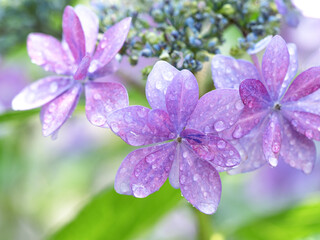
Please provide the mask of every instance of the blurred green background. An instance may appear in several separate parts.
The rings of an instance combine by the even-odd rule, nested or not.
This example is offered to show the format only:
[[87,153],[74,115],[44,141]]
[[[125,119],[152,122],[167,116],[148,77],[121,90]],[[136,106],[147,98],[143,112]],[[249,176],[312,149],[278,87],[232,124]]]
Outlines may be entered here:
[[[320,239],[320,161],[312,173],[307,176],[284,165],[272,169],[267,167],[252,173],[232,176],[222,173],[223,192],[220,205],[215,215],[207,216],[197,211],[182,197],[180,192],[166,183],[160,191],[144,199],[136,199],[130,196],[117,195],[113,189],[113,182],[117,169],[125,156],[135,148],[127,145],[107,129],[103,129],[92,126],[85,118],[83,101],[77,108],[71,119],[62,127],[56,140],[42,137],[38,111],[12,112],[0,104],[0,240],[29,240],[46,239],[69,240],[122,240],[126,239],[145,240],[182,240],[207,239],[211,240],[238,239]],[[9,88],[13,95],[28,83],[48,74],[39,67],[32,64],[27,54],[25,42],[27,34],[31,32],[42,32],[61,38],[61,17],[65,6],[80,3],[89,4],[89,1],[47,0],[0,0],[0,99],[9,98]],[[144,83],[138,75],[133,79],[128,79],[131,69],[125,58],[120,71],[116,77],[121,78],[128,89],[131,105],[138,104],[148,106],[144,96]],[[231,28],[224,34],[227,41],[223,48],[223,53],[227,54],[239,33],[236,28]],[[198,73],[200,88],[211,84],[210,67],[208,63],[202,72]]]

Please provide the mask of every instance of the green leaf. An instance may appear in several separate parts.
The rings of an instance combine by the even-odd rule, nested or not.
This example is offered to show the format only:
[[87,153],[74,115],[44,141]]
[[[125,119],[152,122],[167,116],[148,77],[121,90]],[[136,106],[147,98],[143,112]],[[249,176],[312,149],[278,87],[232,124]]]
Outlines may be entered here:
[[172,188],[167,181],[159,191],[143,199],[140,199],[129,196],[117,194],[112,188],[107,189],[96,196],[81,211],[76,218],[48,239],[52,240],[90,240],[114,240],[122,240],[131,239],[137,236],[147,230],[157,222],[161,217],[175,206],[176,206],[181,199],[180,191]]
[[320,232],[320,201],[317,202],[295,207],[288,210],[283,211],[274,215],[259,219],[242,227],[232,234],[232,239],[240,240],[245,239],[265,240],[274,239],[288,239],[292,240],[305,238],[306,237],[318,235]]
[[22,120],[22,121],[29,117],[35,116],[35,115],[39,114],[40,110],[38,109],[31,109],[33,110],[21,111],[12,111],[6,112],[0,115],[0,123],[2,123],[12,121]]

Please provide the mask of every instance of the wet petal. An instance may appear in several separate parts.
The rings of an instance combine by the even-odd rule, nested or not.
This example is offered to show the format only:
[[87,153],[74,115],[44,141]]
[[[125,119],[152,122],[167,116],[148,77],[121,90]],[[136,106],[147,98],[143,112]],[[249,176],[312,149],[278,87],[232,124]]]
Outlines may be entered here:
[[86,50],[87,53],[90,53],[90,57],[94,51],[97,41],[98,34],[99,28],[99,20],[96,14],[88,8],[82,5],[78,5],[75,7],[75,11],[81,23],[82,28],[84,33]]
[[191,72],[187,70],[183,70],[175,76],[172,82],[168,87],[165,97],[166,101],[166,108],[171,120],[174,124],[176,128],[178,133],[180,133],[186,125],[187,121],[188,120],[196,105],[199,97],[199,90],[197,80]]
[[168,144],[163,145],[154,151],[143,158],[135,167],[132,175],[131,176],[131,186],[132,192],[135,197],[142,198],[146,197],[154,192],[159,190],[164,183],[168,177],[175,155],[176,149],[176,142],[166,143]]
[[186,128],[194,129],[205,133],[220,132],[226,129],[231,127],[238,119],[242,111],[244,106],[241,100],[239,95],[239,91],[235,89],[217,89],[206,94],[200,98],[196,107],[189,119],[188,123]]
[[87,74],[90,63],[91,60],[89,55],[87,55],[83,58],[82,58],[81,62],[80,62],[77,70],[75,74],[74,75],[74,79],[77,80],[82,80],[86,78],[87,76]]
[[303,171],[307,174],[311,172],[314,166],[316,158],[316,150],[314,142],[309,139],[303,135],[295,131],[291,125],[287,120],[283,119],[283,139],[280,154],[284,161],[292,167],[299,169]]
[[181,137],[183,137],[190,145],[193,150],[201,159],[206,160],[212,164],[216,166],[225,167],[232,167],[240,163],[240,156],[237,150],[227,141],[219,137],[218,135],[214,134],[205,135],[195,130],[191,129],[186,129],[181,133]]
[[79,83],[75,83],[71,88],[50,102],[43,106],[41,110],[40,117],[42,124],[42,131],[44,136],[48,136],[56,132],[64,123],[70,117],[76,106],[78,102],[82,89],[82,85]]
[[263,148],[263,135],[265,131],[266,125],[268,121],[266,118],[265,120],[261,121],[259,125],[258,125],[250,131],[250,133],[243,137],[238,140],[238,144],[235,146],[239,153],[242,159],[240,164],[235,168],[229,171],[230,174],[235,174],[247,172],[252,171],[261,167],[268,162],[264,155]]
[[[272,36],[270,35],[266,37],[259,41],[255,44],[254,45],[253,47],[248,49],[247,52],[247,53],[251,55],[256,54],[263,50],[265,48],[266,48],[272,39]],[[259,78],[255,78],[250,77],[250,78],[247,79],[257,79]]]
[[146,85],[146,96],[151,108],[156,109],[161,109],[166,111],[166,102],[165,97],[168,86],[170,85],[175,76],[175,75],[179,73],[179,70],[178,70],[168,63],[164,61],[158,61],[154,66],[148,77]]
[[96,67],[90,67],[90,72],[93,73],[98,70],[98,69],[103,67],[111,61],[121,49],[127,37],[128,33],[130,29],[131,22],[131,18],[125,18],[110,28],[104,33],[103,37],[99,43],[99,44],[93,57],[92,65]]
[[212,214],[216,211],[220,201],[221,193],[221,182],[219,174],[214,167],[207,162],[201,159],[185,144],[181,144],[181,149],[179,158],[180,160],[180,186],[182,195],[195,207],[200,211],[206,214]]
[[273,100],[277,100],[279,96],[279,92],[288,70],[289,62],[289,54],[287,46],[285,41],[281,37],[277,35],[272,39],[267,48],[264,54],[262,61],[262,74],[264,78],[265,83],[270,95]]
[[109,126],[114,133],[120,137],[129,144],[134,146],[138,146],[161,142],[171,139],[175,138],[177,136],[172,131],[174,128],[171,122],[167,113],[159,109],[153,110],[140,106],[132,106],[117,110],[110,114],[107,119]]
[[[160,180],[161,181],[157,174],[163,174],[162,176],[169,174],[170,166],[170,160],[172,165],[172,163],[176,147],[175,141],[174,143],[167,143],[162,145],[158,145],[144,148],[136,150],[132,152],[125,158],[120,167],[117,173],[114,186],[116,191],[121,194],[133,195],[132,187],[132,181],[137,182],[137,177],[143,176],[139,174],[152,174],[159,178],[159,181],[153,182],[155,179],[148,178],[150,186],[145,186],[145,192],[150,191],[152,187],[159,186],[159,189],[163,183],[159,185]],[[137,186],[135,186],[134,191],[137,198],[139,192]],[[163,162],[167,165],[162,169],[158,167]],[[153,170],[152,164],[156,164]],[[145,169],[141,169],[141,167],[145,167]]]
[[238,89],[241,82],[246,79],[259,79],[259,75],[255,66],[251,63],[247,61],[243,60],[237,60],[231,57],[220,55],[216,55],[212,60],[211,65],[212,77],[214,84],[217,89],[222,88],[222,89],[227,88],[231,88]]
[[42,67],[47,71],[54,72],[58,74],[63,74],[70,75],[72,72],[72,62],[70,61],[61,44],[57,39],[49,35],[44,34],[40,33],[32,33],[28,35],[27,44],[28,53],[33,63],[38,65]]
[[240,95],[244,105],[250,109],[256,110],[265,109],[270,106],[271,106],[271,100],[267,90],[263,84],[263,83],[258,80],[251,79],[247,79],[242,82],[239,89]]
[[279,94],[280,98],[282,97],[290,84],[297,73],[298,67],[298,57],[297,48],[295,44],[289,43],[287,45],[290,58],[290,61],[287,73],[286,74],[285,78],[281,86],[280,92]]
[[74,81],[73,79],[68,77],[51,76],[39,80],[31,84],[25,88],[13,99],[12,104],[12,108],[15,110],[26,110],[39,107],[49,102],[71,87]]
[[171,169],[169,175],[169,181],[172,187],[177,189],[180,188],[179,179],[179,157],[178,159],[180,148],[177,148],[175,157],[173,161]]
[[122,84],[114,82],[90,82],[85,85],[86,105],[86,114],[88,119],[93,125],[101,127],[108,127],[107,120],[108,115],[113,111],[117,109],[123,108],[128,106],[129,104],[128,94],[125,88]]
[[320,88],[320,67],[312,67],[298,75],[288,89],[288,90],[285,94],[283,100],[282,98],[282,102],[285,102],[296,101],[316,91]]
[[[89,72],[88,74],[89,78],[94,79],[106,76],[114,73],[119,69],[120,65],[119,61],[115,58],[110,61],[109,63],[102,67],[98,69],[97,68],[97,67],[92,64],[92,61],[89,68]],[[97,69],[97,70],[92,73],[90,72],[92,68]]]
[[281,128],[279,120],[277,115],[276,114],[272,114],[266,126],[265,131],[263,137],[263,149],[265,158],[268,160],[269,164],[273,167],[277,166],[278,162],[278,158],[281,146],[281,139],[282,141],[281,132]]
[[63,32],[64,38],[67,43],[70,50],[76,62],[76,63],[80,63],[82,59],[85,55],[86,54],[85,43],[85,38],[83,30],[79,19],[76,13],[71,6],[67,6],[64,11],[63,16]]
[[291,111],[283,109],[282,113],[285,118],[289,121],[295,130],[304,135],[308,138],[311,139],[320,140],[320,116],[318,115],[306,112],[295,111]]

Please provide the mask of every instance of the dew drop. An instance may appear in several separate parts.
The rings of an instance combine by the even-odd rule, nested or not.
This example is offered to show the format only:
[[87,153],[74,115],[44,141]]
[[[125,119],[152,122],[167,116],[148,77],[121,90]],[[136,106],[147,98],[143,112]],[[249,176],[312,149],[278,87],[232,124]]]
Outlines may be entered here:
[[235,129],[232,135],[234,138],[240,138],[242,135],[242,129],[240,125],[238,125]]
[[138,198],[142,198],[147,196],[148,195],[147,190],[144,186],[136,184],[133,184],[132,187],[133,193],[134,191],[134,196]]
[[225,125],[223,121],[219,120],[221,121],[217,121],[214,125],[215,130],[218,132],[223,131],[225,129]]
[[114,122],[110,124],[111,129],[116,133],[119,132],[119,128],[117,123]]
[[188,152],[184,151],[186,152],[183,152],[183,157],[186,158],[188,157]]
[[160,90],[162,89],[162,85],[161,81],[157,81],[156,84],[156,88]]
[[238,100],[235,104],[235,108],[238,110],[242,110],[244,107],[244,106],[241,100]]
[[90,119],[91,119],[91,122],[95,125],[101,126],[102,125],[106,122],[106,118],[103,116],[99,114],[96,114],[92,115]]
[[180,183],[183,184],[185,183],[186,179],[186,178],[183,174],[180,178]]
[[55,93],[58,89],[58,84],[55,82],[53,82],[51,83],[49,89],[50,87],[50,92],[53,93]]
[[130,188],[128,184],[126,183],[121,183],[120,188],[121,193],[128,193],[130,190]]
[[311,162],[307,162],[309,163],[305,163],[302,168],[305,173],[307,174],[311,173],[313,166]]
[[155,158],[154,154],[151,154],[146,157],[146,162],[150,164],[153,162],[154,162]]
[[275,142],[275,144],[274,142],[272,146],[272,150],[274,153],[278,153],[280,151],[280,147],[279,143]]
[[56,106],[57,107],[55,103],[51,103],[49,106],[49,112],[51,112],[51,113],[56,110]]
[[194,182],[195,181],[198,181],[200,178],[199,174],[195,174],[193,177]]
[[276,167],[278,165],[278,161],[277,158],[273,157],[269,157],[268,162],[269,160],[269,162],[272,167]]
[[224,149],[226,146],[226,142],[223,140],[219,140],[217,144],[217,147],[220,149]]
[[101,95],[99,93],[95,93],[93,97],[95,100],[101,100]]
[[312,130],[308,129],[310,130],[306,130],[305,134],[307,138],[312,139],[313,138],[313,134]]

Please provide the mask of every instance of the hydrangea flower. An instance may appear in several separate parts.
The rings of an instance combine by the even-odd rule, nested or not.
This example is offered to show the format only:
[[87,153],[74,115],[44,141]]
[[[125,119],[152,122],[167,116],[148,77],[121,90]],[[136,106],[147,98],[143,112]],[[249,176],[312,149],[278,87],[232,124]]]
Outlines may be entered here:
[[111,111],[128,105],[128,97],[127,92],[123,85],[117,82],[97,82],[96,79],[116,71],[117,65],[116,55],[121,48],[127,36],[131,22],[131,18],[124,19],[107,30],[104,34],[97,47],[96,46],[99,24],[98,17],[90,10],[83,6],[79,5],[74,9],[68,5],[65,9],[63,16],[63,39],[62,43],[53,37],[40,33],[31,33],[28,37],[27,44],[28,52],[32,62],[42,67],[48,71],[55,72],[59,76],[49,76],[35,82],[22,90],[14,99],[11,106],[15,110],[26,110],[43,106],[40,115],[42,126],[43,136],[54,134],[71,115],[77,104],[84,85],[86,98],[86,114],[89,121],[96,126],[107,127],[106,117]]
[[[130,195],[140,198],[146,197],[160,188],[169,176],[169,181],[173,187],[180,188],[183,196],[195,207],[206,214],[211,214],[215,212],[220,201],[221,189],[220,177],[217,170],[221,171],[231,168],[240,162],[240,156],[236,149],[230,144],[215,133],[205,134],[208,130],[206,122],[208,116],[206,111],[208,107],[216,111],[215,119],[225,118],[234,111],[240,111],[234,107],[227,110],[219,109],[219,103],[227,103],[232,102],[231,98],[237,94],[237,90],[218,90],[208,93],[199,100],[199,93],[198,84],[193,74],[187,70],[180,71],[164,61],[158,61],[148,77],[146,88],[147,99],[152,109],[141,106],[131,106],[114,111],[107,119],[111,130],[129,144],[134,146],[153,145],[133,151],[125,158],[118,171],[115,181],[115,189],[118,193]],[[240,107],[244,107],[240,101]]]
[[239,139],[240,144],[247,154],[245,159],[234,172],[241,172],[250,171],[268,163],[272,166],[276,166],[280,157],[290,165],[307,173],[311,173],[316,157],[316,150],[313,140],[320,140],[320,109],[319,105],[320,67],[313,67],[301,73],[293,80],[297,71],[297,57],[295,45],[291,44],[286,45],[285,41],[279,36],[275,36],[268,45],[262,60],[262,67],[243,60],[236,60],[230,57],[218,56],[213,58],[212,65],[212,74],[216,88],[238,88],[241,99],[245,106],[237,122],[230,128],[220,133],[223,137]]

